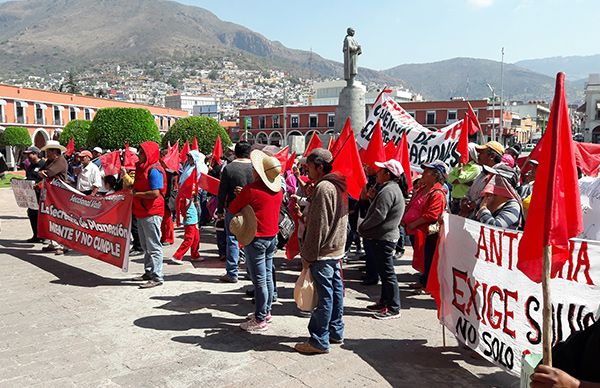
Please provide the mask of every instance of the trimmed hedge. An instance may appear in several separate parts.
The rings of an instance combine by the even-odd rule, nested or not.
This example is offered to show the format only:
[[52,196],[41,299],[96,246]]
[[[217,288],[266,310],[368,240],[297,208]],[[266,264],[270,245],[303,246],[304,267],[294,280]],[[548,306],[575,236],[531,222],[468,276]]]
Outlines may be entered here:
[[21,127],[7,127],[0,135],[0,146],[10,146],[18,148],[24,148],[28,147],[32,145],[32,141],[27,128]]
[[122,148],[127,144],[133,147],[139,147],[140,144],[146,141],[153,141],[160,143],[160,133],[152,115],[147,109],[139,108],[103,108],[98,110],[90,126],[87,142],[88,147],[93,147],[98,146],[104,149],[118,149]]
[[88,138],[89,130],[91,125],[91,121],[85,120],[73,120],[68,123],[64,128],[59,137],[59,141],[63,146],[67,146],[72,137],[74,139],[75,150],[79,150],[86,147]]
[[167,147],[168,143],[174,144],[179,140],[180,149],[187,139],[192,146],[194,136],[196,136],[200,151],[206,155],[211,154],[218,135],[220,135],[223,147],[230,146],[232,143],[225,129],[221,127],[215,119],[209,117],[199,116],[194,116],[180,119],[170,128],[163,138],[162,143],[163,147]]

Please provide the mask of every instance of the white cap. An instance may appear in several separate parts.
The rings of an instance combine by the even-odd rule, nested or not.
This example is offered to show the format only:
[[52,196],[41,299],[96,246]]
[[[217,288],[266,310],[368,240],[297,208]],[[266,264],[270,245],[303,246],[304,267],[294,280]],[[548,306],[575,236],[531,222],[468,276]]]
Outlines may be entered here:
[[103,150],[99,147],[94,147],[92,151],[102,154],[103,152]]

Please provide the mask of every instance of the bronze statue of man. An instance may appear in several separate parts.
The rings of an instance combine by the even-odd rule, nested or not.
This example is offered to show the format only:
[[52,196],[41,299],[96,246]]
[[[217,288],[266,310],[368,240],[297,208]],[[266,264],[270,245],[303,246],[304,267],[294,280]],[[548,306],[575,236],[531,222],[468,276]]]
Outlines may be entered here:
[[347,82],[347,86],[351,86],[357,73],[357,56],[362,54],[361,47],[355,39],[354,36],[355,32],[353,28],[347,28],[347,34],[344,40],[343,48],[344,56],[344,78]]

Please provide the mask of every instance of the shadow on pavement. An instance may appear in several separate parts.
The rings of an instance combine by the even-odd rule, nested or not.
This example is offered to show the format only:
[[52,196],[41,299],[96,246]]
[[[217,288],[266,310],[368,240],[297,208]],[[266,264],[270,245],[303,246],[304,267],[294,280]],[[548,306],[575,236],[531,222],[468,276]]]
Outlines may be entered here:
[[19,220],[28,219],[28,217],[26,216],[19,216],[5,215],[1,215],[0,218],[0,220]]

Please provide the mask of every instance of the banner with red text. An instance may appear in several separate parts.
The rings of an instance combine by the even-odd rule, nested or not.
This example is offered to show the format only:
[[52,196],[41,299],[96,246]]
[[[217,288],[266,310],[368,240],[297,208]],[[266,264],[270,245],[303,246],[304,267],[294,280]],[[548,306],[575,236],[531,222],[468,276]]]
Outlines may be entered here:
[[[477,222],[453,215],[446,215],[438,269],[441,291],[441,318],[443,323],[461,341],[490,361],[515,375],[520,375],[522,352],[542,354],[542,287],[528,278],[516,268],[518,246],[522,233],[517,231],[490,227]],[[552,274],[551,289],[554,319],[554,341],[563,341],[574,331],[579,331],[589,326],[596,320],[600,301],[600,241],[577,240],[571,242],[571,256],[559,273]]]
[[50,239],[78,252],[119,267],[126,272],[128,268],[132,197],[125,194],[118,194],[107,196],[85,196],[59,180],[54,179],[51,183],[45,182],[40,201],[38,224],[38,237],[46,239]]
[[463,126],[463,119],[439,130],[431,130],[421,125],[393,99],[392,95],[383,91],[376,100],[371,109],[365,125],[357,136],[357,142],[360,147],[366,150],[377,122],[380,120],[384,145],[391,140],[395,145],[399,143],[405,132],[407,136],[411,167],[415,171],[421,171],[420,164],[441,160],[450,166],[456,166],[460,160],[460,154],[457,150],[460,132]]

